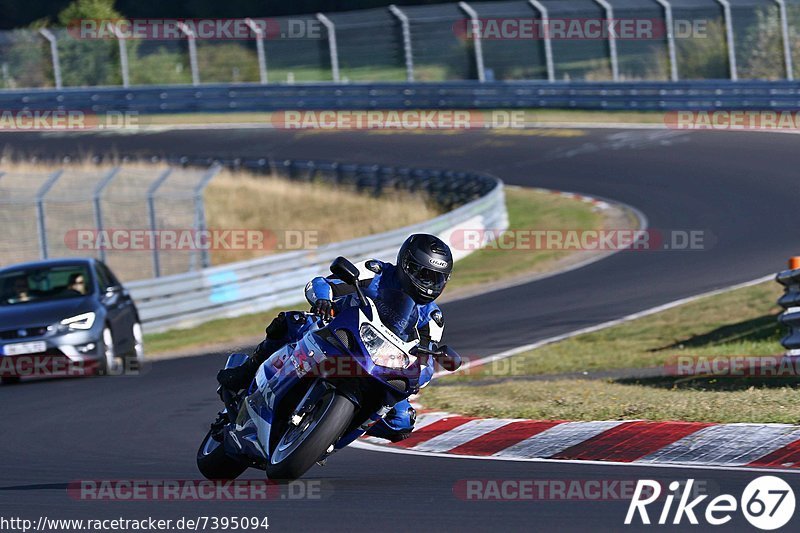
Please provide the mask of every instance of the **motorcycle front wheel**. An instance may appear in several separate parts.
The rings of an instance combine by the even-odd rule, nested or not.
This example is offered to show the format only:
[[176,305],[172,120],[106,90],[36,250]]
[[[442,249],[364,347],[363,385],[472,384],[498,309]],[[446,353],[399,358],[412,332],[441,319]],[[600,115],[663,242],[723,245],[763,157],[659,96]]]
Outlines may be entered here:
[[226,455],[222,444],[213,438],[211,429],[209,431],[198,449],[197,458],[197,465],[202,475],[209,480],[234,480],[248,468]]
[[330,389],[298,423],[287,423],[283,429],[283,433],[274,448],[266,468],[269,479],[291,480],[299,478],[318,460],[326,453],[328,449],[343,433],[350,423],[355,412],[355,405],[345,397]]

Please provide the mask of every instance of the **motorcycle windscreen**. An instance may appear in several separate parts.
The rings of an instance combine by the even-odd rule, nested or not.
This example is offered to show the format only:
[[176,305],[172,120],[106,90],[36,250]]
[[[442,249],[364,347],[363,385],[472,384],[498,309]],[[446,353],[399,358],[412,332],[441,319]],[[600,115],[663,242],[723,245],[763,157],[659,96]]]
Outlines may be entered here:
[[381,292],[375,303],[381,321],[395,334],[404,342],[408,342],[417,339],[418,333],[416,328],[419,317],[417,306],[413,300],[408,295],[401,291],[393,289],[388,289]]

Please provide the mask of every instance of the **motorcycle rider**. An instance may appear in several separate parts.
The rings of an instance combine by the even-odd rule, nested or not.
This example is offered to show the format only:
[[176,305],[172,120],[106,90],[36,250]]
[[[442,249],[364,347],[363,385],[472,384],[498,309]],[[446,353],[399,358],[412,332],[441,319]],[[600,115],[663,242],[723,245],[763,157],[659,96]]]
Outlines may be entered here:
[[[425,234],[412,234],[402,245],[397,256],[396,265],[375,260],[369,260],[357,265],[360,273],[359,284],[366,295],[378,301],[383,290],[401,290],[415,301],[419,317],[417,325],[420,336],[420,345],[434,351],[444,350],[437,345],[441,340],[444,323],[441,311],[434,301],[443,291],[452,271],[453,263],[452,253],[447,245],[436,236]],[[223,387],[236,391],[243,389],[251,383],[260,365],[273,353],[286,344],[297,340],[298,331],[307,321],[301,312],[282,312],[266,327],[266,337],[242,366],[220,370],[217,379]],[[330,319],[335,312],[337,299],[354,292],[355,288],[330,276],[313,278],[306,286],[305,294],[315,313]],[[373,425],[367,434],[388,439],[394,442],[407,438],[413,429],[416,417],[415,411],[408,401],[404,400],[393,407],[378,424]],[[432,366],[428,365],[423,370],[419,385],[424,386],[430,381],[433,371]],[[460,361],[448,360],[445,368],[452,371],[458,368]]]

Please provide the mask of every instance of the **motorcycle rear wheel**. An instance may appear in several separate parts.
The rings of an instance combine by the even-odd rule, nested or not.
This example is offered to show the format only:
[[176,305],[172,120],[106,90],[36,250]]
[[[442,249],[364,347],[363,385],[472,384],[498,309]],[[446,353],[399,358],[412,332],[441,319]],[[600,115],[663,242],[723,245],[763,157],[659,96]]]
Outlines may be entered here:
[[347,398],[331,390],[322,397],[310,413],[304,416],[299,425],[287,424],[283,429],[283,433],[275,446],[266,467],[267,475],[270,479],[293,480],[302,476],[318,460],[325,454],[328,449],[343,433],[350,423],[355,412],[355,405]]

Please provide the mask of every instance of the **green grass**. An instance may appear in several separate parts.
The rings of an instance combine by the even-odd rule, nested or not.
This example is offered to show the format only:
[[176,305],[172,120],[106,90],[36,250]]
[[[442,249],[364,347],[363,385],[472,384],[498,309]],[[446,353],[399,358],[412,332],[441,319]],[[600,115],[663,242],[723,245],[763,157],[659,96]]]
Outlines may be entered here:
[[[516,188],[507,188],[506,195],[511,228],[582,228],[597,227],[603,223],[603,216],[591,210],[591,205],[574,200],[535,190]],[[181,350],[201,349],[212,344],[234,343],[261,334],[265,326],[280,309],[233,318],[212,321],[197,327],[145,335],[145,344],[148,355],[156,355]],[[479,251],[457,263],[450,287],[462,288],[480,283],[530,271],[541,271],[552,265],[554,261],[565,256],[567,252],[537,251],[497,251],[489,252]],[[298,295],[302,297],[302,287],[298,287]]]
[[[591,205],[537,190],[506,187],[506,203],[509,216],[509,228],[519,230],[537,229],[558,230],[570,229],[575,230],[597,229],[603,226],[603,215],[591,209]],[[558,250],[529,250],[521,249],[507,250],[495,248],[487,248],[473,253],[457,263],[451,281],[448,286],[449,290],[505,279],[526,273],[542,272],[552,266],[554,262],[569,255],[574,252]]]
[[262,335],[266,326],[282,309],[272,309],[267,311],[245,315],[238,317],[213,320],[193,328],[170,330],[162,333],[144,334],[146,354],[150,356],[181,350],[200,349],[212,345],[242,343],[244,339],[250,339]]
[[790,384],[754,386],[744,386],[731,390],[667,388],[622,384],[605,381],[572,379],[535,382],[514,382],[475,387],[431,386],[426,389],[421,398],[425,407],[476,416],[504,417],[559,420],[622,420],[629,419],[700,421],[725,423],[740,422],[767,423],[800,423],[800,389]]
[[[781,292],[780,286],[771,281],[706,298],[597,332],[582,335],[516,356],[507,361],[460,376],[445,378],[427,389],[422,399],[426,407],[460,412],[472,415],[576,420],[625,419],[676,420],[722,422],[800,422],[800,391],[797,380],[790,377],[772,378],[705,376],[693,377],[660,375],[636,378],[636,369],[659,367],[674,362],[678,356],[755,356],[781,354],[779,341],[785,330],[775,321],[778,310],[775,302]],[[612,378],[577,379],[575,375],[616,369]]]

